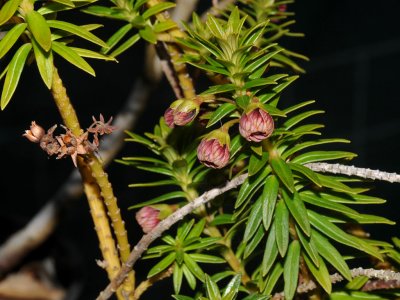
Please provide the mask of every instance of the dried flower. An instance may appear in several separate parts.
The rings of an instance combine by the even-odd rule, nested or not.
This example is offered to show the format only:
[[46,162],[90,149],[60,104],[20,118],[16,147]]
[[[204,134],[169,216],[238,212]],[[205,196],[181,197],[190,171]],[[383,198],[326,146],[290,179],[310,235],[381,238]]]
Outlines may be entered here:
[[106,134],[110,134],[117,129],[116,127],[111,125],[113,118],[111,117],[106,123],[102,114],[100,114],[99,120],[95,120],[97,119],[93,116],[92,115],[93,122],[87,131],[91,133],[102,135]]
[[191,99],[178,99],[171,104],[169,108],[165,111],[164,116],[166,124],[172,129],[175,125],[179,126],[183,126],[193,121],[199,112],[200,108],[200,104],[198,99],[193,100]]
[[245,139],[249,141],[260,142],[265,139],[269,137],[272,133],[274,129],[274,123],[273,119],[269,113],[260,107],[257,107],[244,114],[240,117],[239,128],[240,133]]
[[53,125],[42,138],[40,142],[40,147],[50,156],[55,154],[59,152],[60,146],[58,142],[53,136],[53,134],[55,130],[57,127],[57,125]]
[[197,156],[200,162],[210,168],[219,169],[224,167],[228,164],[230,156],[230,138],[228,133],[222,129],[218,129],[211,132],[201,141],[197,149]]
[[29,130],[25,130],[25,133],[22,135],[25,137],[30,141],[35,143],[39,143],[42,138],[45,135],[45,131],[41,126],[37,125],[35,121],[33,121],[32,120],[31,125]]

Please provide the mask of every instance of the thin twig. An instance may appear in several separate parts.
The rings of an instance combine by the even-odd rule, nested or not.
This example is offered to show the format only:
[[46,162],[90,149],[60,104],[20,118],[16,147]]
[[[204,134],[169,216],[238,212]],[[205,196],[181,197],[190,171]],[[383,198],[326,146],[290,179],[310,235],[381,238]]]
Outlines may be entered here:
[[368,179],[379,180],[387,181],[392,183],[396,182],[400,183],[400,175],[395,173],[391,173],[385,172],[378,170],[372,170],[368,168],[360,168],[358,167],[339,164],[319,163],[309,163],[304,165],[315,171],[320,172],[324,172],[336,174],[341,174],[349,176],[356,176]]
[[162,272],[143,281],[136,287],[133,297],[134,300],[140,299],[141,295],[150,287],[155,283],[169,277],[173,274],[173,272],[174,268],[172,264],[171,266]]
[[162,221],[150,232],[142,237],[138,243],[131,252],[129,258],[126,263],[125,262],[117,275],[99,295],[96,300],[102,300],[109,299],[123,281],[136,262],[147,249],[152,242],[162,235],[162,233],[167,230],[173,225],[187,215],[197,208],[229,190],[237,187],[243,183],[249,174],[243,174],[228,182],[222,187],[212,189],[204,193],[193,201],[184,206]]

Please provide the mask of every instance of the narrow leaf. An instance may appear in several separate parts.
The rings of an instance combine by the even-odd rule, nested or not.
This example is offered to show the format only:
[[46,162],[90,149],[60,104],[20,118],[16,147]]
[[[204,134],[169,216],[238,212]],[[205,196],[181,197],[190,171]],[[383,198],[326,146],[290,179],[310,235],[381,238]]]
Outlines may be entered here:
[[26,20],[30,31],[40,46],[47,52],[51,49],[52,44],[51,37],[51,32],[46,20],[41,14],[36,11],[32,10],[26,14]]
[[230,115],[230,114],[236,110],[236,106],[234,104],[228,103],[224,103],[213,112],[207,125],[207,128],[213,125],[218,122],[225,117]]
[[279,252],[282,258],[283,257],[284,257],[286,253],[289,242],[289,212],[285,204],[285,202],[281,200],[276,206],[275,220],[274,221],[276,233],[276,241]]
[[181,287],[182,283],[183,275],[182,267],[181,267],[175,262],[173,270],[173,280],[174,292],[177,294],[179,294]]
[[27,26],[26,22],[21,24],[18,24],[13,26],[5,35],[0,41],[0,59],[8,52],[19,38],[26,28]]
[[291,300],[294,296],[298,283],[299,264],[300,256],[300,245],[297,240],[293,240],[289,246],[288,253],[285,259],[283,277],[284,275],[284,291],[285,299]]
[[294,184],[293,177],[291,170],[285,161],[284,161],[279,157],[274,157],[270,159],[270,163],[273,170],[278,177],[282,182],[288,189],[292,194],[295,190]]
[[54,28],[68,32],[89,41],[102,47],[108,48],[109,46],[103,41],[87,30],[80,26],[75,25],[71,23],[66,22],[57,20],[48,20],[47,23],[51,28]]
[[268,152],[263,152],[261,158],[259,155],[253,154],[250,157],[248,169],[249,176],[252,176],[256,174],[265,166],[268,161],[269,156]]
[[110,56],[115,57],[116,57],[127,50],[140,40],[140,35],[138,34],[136,34],[134,35],[128,39],[123,43],[116,49],[110,54]]
[[221,295],[220,294],[219,289],[215,282],[206,274],[205,277],[206,289],[208,298],[212,300],[219,300],[221,299]]
[[275,175],[270,175],[266,180],[264,186],[263,191],[260,197],[261,198],[263,202],[262,211],[262,217],[263,223],[265,230],[268,230],[270,226],[273,216],[275,209],[276,202],[278,194],[279,184],[279,182]]
[[25,65],[25,62],[30,51],[33,46],[29,43],[28,43],[21,46],[16,52],[9,64],[5,79],[1,96],[1,108],[3,111],[8,104],[17,87],[21,74]]
[[293,216],[297,223],[303,231],[307,236],[310,236],[311,229],[310,226],[309,221],[307,217],[307,211],[305,206],[303,202],[296,191],[291,197],[283,188],[282,191],[283,198],[292,216]]
[[17,10],[21,1],[22,0],[10,0],[6,2],[5,2],[0,11],[0,26],[7,22],[14,14]]
[[53,76],[53,56],[52,51],[45,52],[38,44],[35,39],[36,38],[31,39],[35,56],[36,63],[40,74],[43,81],[49,90],[51,89]]
[[319,256],[317,248],[314,241],[314,237],[313,230],[309,238],[305,236],[304,235],[301,229],[297,226],[296,227],[296,231],[300,241],[303,248],[316,266],[317,267],[319,267]]
[[173,252],[169,254],[154,266],[151,268],[147,276],[147,278],[149,278],[153,276],[158,274],[166,269],[174,262],[176,257],[176,253],[174,252]]
[[356,154],[350,152],[340,151],[312,151],[305,153],[298,156],[293,159],[292,162],[299,164],[304,164],[313,162],[317,162],[333,160],[340,159],[351,159],[357,156]]
[[261,268],[262,276],[266,276],[270,270],[274,263],[278,254],[278,250],[276,242],[276,236],[275,228],[274,224],[270,227],[270,231],[266,242],[263,259],[262,261]]
[[53,41],[53,45],[52,47],[55,52],[69,62],[77,67],[93,76],[95,76],[95,72],[91,66],[81,57],[73,50],[69,47],[59,42]]
[[155,204],[167,201],[167,200],[179,198],[185,198],[185,193],[181,191],[177,191],[173,192],[167,193],[150,200],[134,205],[129,207],[129,209],[134,209],[142,207],[153,204]]
[[320,257],[319,264],[319,269],[315,266],[307,255],[303,255],[303,257],[305,261],[308,268],[311,272],[317,281],[325,291],[329,294],[330,294],[332,289],[332,285],[330,279],[330,275],[326,266],[323,260]]
[[117,60],[113,57],[109,56],[93,51],[87,49],[74,47],[71,47],[69,48],[76,52],[79,56],[87,58],[98,59],[108,61],[115,61]]
[[154,15],[171,8],[175,7],[176,4],[171,2],[160,2],[162,3],[158,3],[155,5],[146,10],[142,15],[143,19],[147,19]]
[[259,198],[252,206],[247,222],[246,227],[244,234],[243,239],[244,242],[248,242],[253,235],[254,235],[262,220],[262,198]]
[[108,46],[108,48],[102,48],[101,51],[104,54],[106,54],[120,42],[129,31],[133,28],[132,24],[129,23],[123,26],[112,35],[106,42],[106,43]]

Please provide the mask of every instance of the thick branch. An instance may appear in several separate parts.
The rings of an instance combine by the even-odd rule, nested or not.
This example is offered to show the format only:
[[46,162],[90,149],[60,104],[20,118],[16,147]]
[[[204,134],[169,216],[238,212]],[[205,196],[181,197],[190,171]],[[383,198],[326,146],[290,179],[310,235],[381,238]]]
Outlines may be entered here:
[[197,208],[229,190],[235,188],[243,183],[247,177],[247,174],[243,174],[230,181],[225,185],[219,188],[215,188],[204,193],[193,201],[184,206],[162,221],[150,232],[142,237],[138,244],[133,249],[127,262],[122,267],[119,273],[101,293],[97,298],[97,300],[104,300],[110,298],[112,295],[124,280],[129,272],[140,257],[153,241],[160,237],[162,233],[170,228],[170,227]]
[[366,168],[361,168],[357,167],[338,164],[318,163],[310,163],[305,165],[311,169],[318,172],[324,172],[336,174],[341,174],[349,176],[357,176],[363,178],[377,180],[381,180],[391,182],[391,183],[396,182],[400,183],[400,175],[395,173],[390,173],[377,170],[373,170]]

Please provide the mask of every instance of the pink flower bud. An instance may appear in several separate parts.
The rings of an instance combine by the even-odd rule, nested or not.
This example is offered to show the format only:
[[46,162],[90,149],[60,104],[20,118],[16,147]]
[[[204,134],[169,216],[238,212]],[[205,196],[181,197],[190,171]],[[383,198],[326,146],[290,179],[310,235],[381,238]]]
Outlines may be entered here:
[[160,210],[154,208],[149,206],[145,206],[138,211],[135,216],[138,223],[142,228],[143,232],[146,233],[150,232],[154,227],[156,227],[160,220],[159,218]]
[[172,103],[169,107],[164,114],[165,121],[168,126],[172,129],[175,125],[179,126],[183,126],[189,123],[194,120],[198,113],[199,113],[200,105],[197,101],[189,99],[179,99]]
[[210,168],[219,169],[224,167],[228,164],[230,156],[229,147],[230,139],[228,133],[224,132],[221,130],[216,130],[211,132],[208,136],[201,141],[197,149],[197,156],[200,162]]
[[244,113],[240,119],[239,125],[239,129],[240,133],[245,139],[249,141],[260,142],[265,139],[269,137],[272,133],[274,129],[274,123],[273,119],[269,113],[261,108],[258,107],[247,113]]
[[43,136],[45,135],[45,131],[41,126],[37,125],[35,121],[32,121],[31,123],[30,130],[25,130],[25,133],[22,135],[25,137],[30,141],[35,143],[39,143]]

